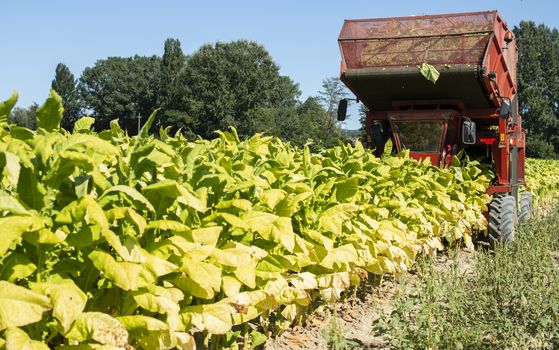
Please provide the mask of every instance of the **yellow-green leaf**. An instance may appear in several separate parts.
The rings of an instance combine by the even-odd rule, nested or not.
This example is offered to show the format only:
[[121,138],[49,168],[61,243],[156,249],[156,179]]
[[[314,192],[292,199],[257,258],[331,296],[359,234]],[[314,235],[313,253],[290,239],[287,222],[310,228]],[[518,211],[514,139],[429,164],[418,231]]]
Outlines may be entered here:
[[0,281],[0,331],[12,327],[18,327],[23,326],[37,322],[41,320],[45,312],[50,310],[52,306],[48,298],[41,294],[35,292],[23,287],[4,281]]
[[37,127],[41,128],[49,132],[59,129],[64,109],[62,105],[62,98],[51,88],[50,95],[45,102],[37,111]]

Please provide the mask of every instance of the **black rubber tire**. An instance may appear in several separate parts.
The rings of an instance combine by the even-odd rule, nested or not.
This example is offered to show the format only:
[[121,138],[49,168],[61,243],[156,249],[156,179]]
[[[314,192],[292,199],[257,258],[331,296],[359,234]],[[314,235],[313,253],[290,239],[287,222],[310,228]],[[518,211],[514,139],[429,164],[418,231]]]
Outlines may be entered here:
[[517,204],[515,198],[510,195],[494,195],[489,207],[489,213],[488,234],[489,240],[492,245],[496,245],[500,243],[510,244],[514,241],[515,231],[515,227],[517,220]]
[[529,191],[525,191],[521,193],[519,207],[520,205],[520,211],[518,217],[519,224],[520,223],[522,223],[530,218],[532,213],[532,195]]

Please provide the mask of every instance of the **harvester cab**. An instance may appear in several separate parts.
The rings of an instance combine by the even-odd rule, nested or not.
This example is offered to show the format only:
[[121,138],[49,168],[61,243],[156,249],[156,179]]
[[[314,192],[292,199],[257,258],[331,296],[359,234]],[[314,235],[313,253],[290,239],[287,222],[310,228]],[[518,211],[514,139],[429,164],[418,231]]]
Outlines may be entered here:
[[[445,166],[458,151],[464,150],[469,156],[493,167],[496,176],[487,192],[493,196],[488,215],[489,223],[489,236],[492,241],[512,242],[517,216],[526,217],[529,213],[517,213],[519,200],[525,209],[532,201],[528,191],[519,196],[518,188],[524,184],[525,133],[522,129],[522,119],[518,112],[516,69],[518,53],[513,34],[496,10],[483,12],[421,16],[350,20],[345,21],[338,39],[341,52],[341,80],[368,109],[365,121],[368,146],[379,154],[387,141],[392,140],[396,151],[409,150],[410,156],[419,160],[429,158],[433,165]],[[420,71],[423,66],[433,67],[439,74],[438,79],[428,80]],[[338,119],[344,119],[348,101],[341,101]]]

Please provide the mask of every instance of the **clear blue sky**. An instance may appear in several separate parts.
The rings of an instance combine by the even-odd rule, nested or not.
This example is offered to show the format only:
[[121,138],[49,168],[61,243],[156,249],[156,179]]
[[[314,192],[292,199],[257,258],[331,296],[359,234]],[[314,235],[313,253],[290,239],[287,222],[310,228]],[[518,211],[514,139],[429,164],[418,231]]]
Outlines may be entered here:
[[[340,60],[336,39],[344,19],[477,11],[498,9],[511,27],[523,20],[530,20],[559,28],[559,0],[446,1],[426,0],[421,1],[387,0],[380,1],[368,0],[292,0],[274,1],[240,0],[234,1],[202,0],[196,1],[156,0],[3,0],[0,4],[2,18],[0,66],[0,99],[6,99],[15,88],[20,94],[19,106],[24,107],[35,101],[41,103],[47,96],[57,63],[66,63],[77,78],[83,69],[108,56],[161,55],[165,38],[179,38],[185,53],[192,53],[205,42],[228,41],[243,38],[257,41],[265,46],[281,68],[281,73],[289,76],[300,85],[304,97],[318,94],[323,77],[338,76]],[[358,128],[357,118],[353,117],[346,123],[349,129]]]

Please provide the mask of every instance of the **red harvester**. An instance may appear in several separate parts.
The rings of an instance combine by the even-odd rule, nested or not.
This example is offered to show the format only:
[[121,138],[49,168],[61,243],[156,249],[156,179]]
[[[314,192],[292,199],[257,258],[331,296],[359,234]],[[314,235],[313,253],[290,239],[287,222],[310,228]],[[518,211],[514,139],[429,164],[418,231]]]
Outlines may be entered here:
[[[497,11],[468,13],[353,20],[345,21],[338,40],[341,51],[341,80],[369,110],[366,116],[367,145],[380,153],[387,140],[391,139],[397,151],[409,149],[411,157],[422,159],[429,157],[434,165],[444,166],[456,152],[463,149],[471,157],[493,166],[496,176],[487,193],[493,196],[488,215],[489,225],[489,238],[494,242],[502,241],[508,243],[514,239],[514,225],[529,216],[531,211],[531,196],[528,191],[522,192],[519,199],[518,185],[524,185],[525,135],[518,109],[516,70],[518,52],[513,34]],[[423,64],[432,65],[441,74],[435,84],[419,72]],[[343,99],[338,110],[338,120],[345,120],[348,99]]]

